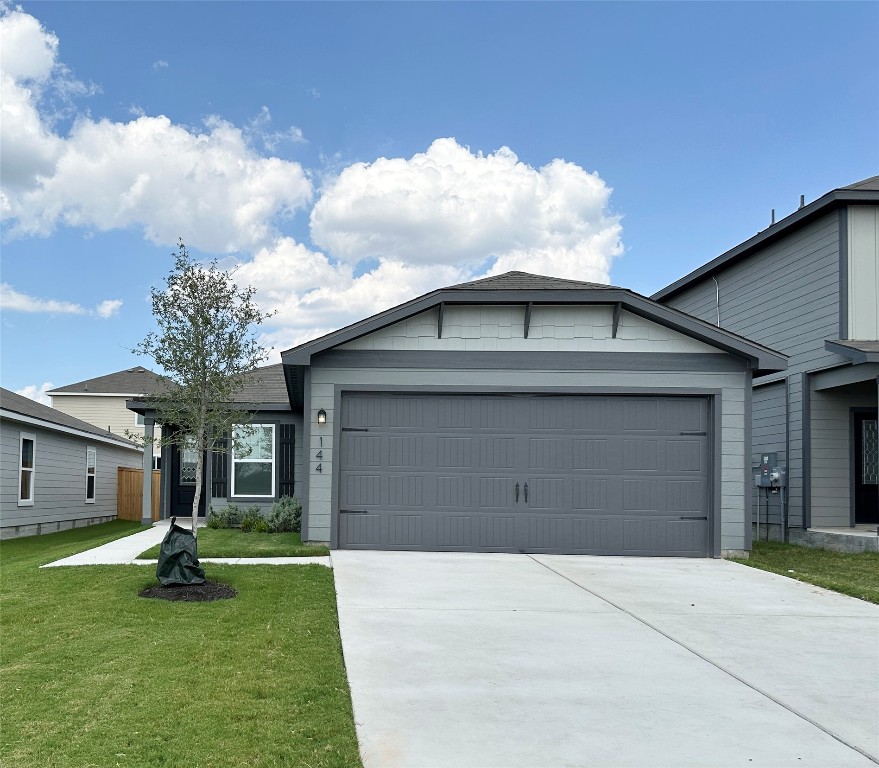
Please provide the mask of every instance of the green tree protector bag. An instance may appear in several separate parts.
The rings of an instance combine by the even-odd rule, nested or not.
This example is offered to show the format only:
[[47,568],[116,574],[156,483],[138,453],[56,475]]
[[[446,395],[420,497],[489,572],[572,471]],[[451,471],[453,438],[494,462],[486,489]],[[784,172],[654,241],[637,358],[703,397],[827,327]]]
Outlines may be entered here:
[[172,523],[161,545],[156,571],[156,575],[162,586],[187,585],[200,585],[205,583],[205,576],[204,569],[200,567],[197,555],[197,541],[192,532],[176,525],[176,518],[172,518]]

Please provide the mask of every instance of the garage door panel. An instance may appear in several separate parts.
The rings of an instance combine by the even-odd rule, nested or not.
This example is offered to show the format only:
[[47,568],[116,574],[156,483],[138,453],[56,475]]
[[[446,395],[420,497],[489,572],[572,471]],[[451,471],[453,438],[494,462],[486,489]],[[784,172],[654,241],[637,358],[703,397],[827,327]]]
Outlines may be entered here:
[[[377,394],[342,398],[342,413],[356,420],[343,423],[339,493],[340,509],[369,514],[339,514],[339,546],[371,548],[704,556],[708,553],[710,481],[707,399],[701,398],[590,396],[436,396]],[[368,432],[348,430],[369,422]]]
[[580,470],[606,471],[609,466],[609,440],[605,438],[578,438],[572,440],[572,469]]

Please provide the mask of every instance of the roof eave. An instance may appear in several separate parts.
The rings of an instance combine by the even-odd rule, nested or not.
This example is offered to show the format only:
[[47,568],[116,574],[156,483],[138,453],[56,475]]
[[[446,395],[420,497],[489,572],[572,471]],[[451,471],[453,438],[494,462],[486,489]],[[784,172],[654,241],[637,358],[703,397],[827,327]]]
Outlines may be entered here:
[[852,348],[852,347],[829,340],[825,340],[825,349],[830,352],[837,354],[849,360],[854,365],[879,362],[879,352],[868,352]]

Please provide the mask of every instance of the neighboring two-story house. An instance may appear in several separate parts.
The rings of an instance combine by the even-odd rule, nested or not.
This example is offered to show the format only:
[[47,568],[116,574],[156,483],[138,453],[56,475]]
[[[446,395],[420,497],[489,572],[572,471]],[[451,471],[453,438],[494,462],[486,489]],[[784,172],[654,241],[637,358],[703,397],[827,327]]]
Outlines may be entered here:
[[[784,353],[790,358],[787,370],[753,379],[752,459],[756,468],[761,454],[774,451],[787,471],[787,493],[768,494],[768,531],[761,526],[761,534],[807,541],[820,537],[815,528],[873,527],[879,522],[879,439],[877,435],[877,385],[879,370],[879,175],[829,192],[653,295],[653,299]],[[767,518],[767,497],[753,490],[752,504],[755,522],[759,500],[762,524]]]
[[[158,379],[155,373],[143,367],[138,366],[54,389],[48,392],[52,400],[52,405],[55,409],[123,437],[130,433],[144,434],[143,416],[134,413],[126,408],[126,400],[141,397],[156,390]],[[160,458],[158,454],[154,457],[154,470],[160,467]],[[158,428],[155,434],[156,440],[162,436]]]

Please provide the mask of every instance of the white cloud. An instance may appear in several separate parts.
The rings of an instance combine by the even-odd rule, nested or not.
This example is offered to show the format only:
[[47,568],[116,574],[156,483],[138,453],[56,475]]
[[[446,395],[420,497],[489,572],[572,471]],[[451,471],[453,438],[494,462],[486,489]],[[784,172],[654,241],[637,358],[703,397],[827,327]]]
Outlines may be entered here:
[[435,140],[428,150],[408,158],[380,158],[373,162],[352,164],[324,186],[310,216],[313,241],[339,258],[351,264],[372,256],[410,264],[476,265],[493,255],[501,265],[513,264],[536,271],[535,265],[558,276],[609,282],[610,261],[622,252],[620,219],[606,211],[611,190],[599,176],[558,158],[538,170],[521,162],[506,146],[490,154],[474,153],[451,138]]
[[161,69],[166,69],[169,67],[169,63],[166,60],[160,59],[155,61],[152,65],[153,71],[158,71]]
[[470,274],[459,267],[447,265],[414,265],[392,260],[380,260],[373,270],[355,278],[353,268],[343,263],[334,265],[323,253],[313,251],[289,238],[281,238],[271,246],[258,251],[252,260],[239,264],[235,270],[234,279],[241,285],[253,285],[257,290],[256,299],[262,310],[278,312],[266,324],[263,340],[266,345],[281,350],[327,333],[439,287],[469,279]]
[[15,393],[45,405],[51,406],[51,399],[47,392],[54,388],[53,382],[45,382],[40,385],[33,384],[14,391]]
[[[51,234],[59,224],[103,231],[129,227],[141,227],[149,241],[172,245],[182,235],[193,248],[219,253],[254,249],[278,236],[273,221],[307,204],[312,196],[311,184],[300,164],[260,155],[250,147],[241,129],[216,117],[208,118],[200,131],[174,124],[167,116],[142,116],[125,123],[79,116],[65,137],[54,132],[44,93],[76,90],[57,58],[58,39],[34,18],[18,10],[0,10],[0,34],[3,38],[2,81],[3,92],[0,154],[3,172],[0,206],[8,237]],[[270,141],[296,139],[295,129],[271,133]]]
[[101,301],[93,310],[73,302],[51,299],[42,299],[17,291],[9,283],[1,283],[0,288],[0,310],[29,313],[38,313],[84,315],[93,315],[106,319],[117,314],[123,302],[117,299]]
[[107,300],[103,301],[96,307],[95,311],[98,316],[106,319],[117,315],[119,310],[123,304],[122,300],[115,299],[113,300]]

